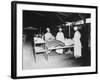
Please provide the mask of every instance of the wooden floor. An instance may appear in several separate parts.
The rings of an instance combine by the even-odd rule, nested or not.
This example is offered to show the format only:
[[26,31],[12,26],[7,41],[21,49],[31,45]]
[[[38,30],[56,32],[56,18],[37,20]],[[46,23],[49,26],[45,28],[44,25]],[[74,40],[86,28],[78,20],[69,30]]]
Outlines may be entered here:
[[58,54],[54,51],[51,52],[48,56],[48,60],[46,59],[44,53],[42,53],[36,54],[36,61],[35,63],[33,53],[32,49],[33,51],[31,44],[29,43],[25,43],[27,44],[23,44],[23,69],[36,69],[51,68],[56,68],[71,67],[78,67],[82,66],[82,61],[83,60],[79,59],[78,60],[74,58],[73,54],[62,54],[60,55]]

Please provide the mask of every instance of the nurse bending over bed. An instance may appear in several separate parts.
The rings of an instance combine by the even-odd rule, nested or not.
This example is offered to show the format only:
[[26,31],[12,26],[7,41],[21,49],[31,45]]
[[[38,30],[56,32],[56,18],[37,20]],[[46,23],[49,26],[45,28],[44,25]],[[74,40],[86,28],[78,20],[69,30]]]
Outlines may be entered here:
[[45,41],[51,41],[55,39],[53,35],[51,34],[50,29],[50,28],[45,29],[48,31],[45,33]]

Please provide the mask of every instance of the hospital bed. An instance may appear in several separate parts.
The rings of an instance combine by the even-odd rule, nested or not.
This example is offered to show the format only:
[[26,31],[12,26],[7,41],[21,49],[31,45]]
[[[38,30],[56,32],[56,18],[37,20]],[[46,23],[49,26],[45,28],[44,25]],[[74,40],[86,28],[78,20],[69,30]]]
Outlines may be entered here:
[[62,42],[58,40],[46,41],[45,42],[42,38],[38,38],[34,37],[34,50],[35,48],[34,54],[35,62],[36,60],[36,55],[35,54],[42,52],[46,53],[45,54],[45,58],[48,60],[48,54],[51,53],[52,50],[62,49],[66,48],[70,48],[74,47],[74,43],[73,40],[69,39],[65,39],[65,42]]

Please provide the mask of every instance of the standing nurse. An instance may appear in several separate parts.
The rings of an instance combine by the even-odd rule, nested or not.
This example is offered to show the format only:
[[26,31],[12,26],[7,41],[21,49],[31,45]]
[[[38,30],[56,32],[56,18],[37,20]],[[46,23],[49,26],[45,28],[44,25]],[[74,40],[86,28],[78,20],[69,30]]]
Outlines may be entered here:
[[75,30],[73,41],[74,39],[74,54],[75,58],[78,58],[82,56],[81,51],[81,40],[80,42],[81,35],[79,31],[78,32],[78,27],[76,25],[74,28],[74,32]]
[[[56,36],[56,40],[58,40],[64,43],[65,40],[63,32],[62,33],[62,28],[59,28],[59,31]],[[63,49],[59,49],[55,51],[58,52],[56,53],[63,54]]]

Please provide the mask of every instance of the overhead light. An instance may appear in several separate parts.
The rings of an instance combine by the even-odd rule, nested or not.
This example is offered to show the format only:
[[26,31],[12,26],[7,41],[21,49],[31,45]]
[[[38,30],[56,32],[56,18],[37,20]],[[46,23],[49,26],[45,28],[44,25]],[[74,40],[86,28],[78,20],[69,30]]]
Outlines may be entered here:
[[78,21],[74,24],[77,25],[84,24],[84,21],[82,20]]

